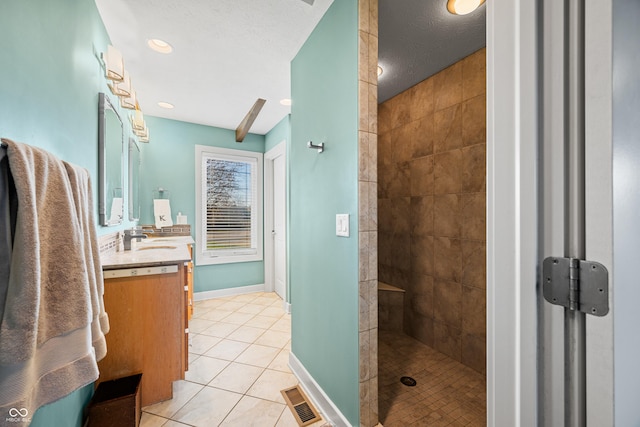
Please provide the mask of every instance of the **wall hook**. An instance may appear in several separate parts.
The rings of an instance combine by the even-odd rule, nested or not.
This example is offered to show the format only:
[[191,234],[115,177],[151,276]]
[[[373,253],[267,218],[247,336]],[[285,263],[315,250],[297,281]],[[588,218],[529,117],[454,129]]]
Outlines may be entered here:
[[324,150],[324,142],[320,143],[319,145],[313,144],[313,142],[312,141],[308,141],[307,146],[309,148],[318,150],[318,153],[322,153]]

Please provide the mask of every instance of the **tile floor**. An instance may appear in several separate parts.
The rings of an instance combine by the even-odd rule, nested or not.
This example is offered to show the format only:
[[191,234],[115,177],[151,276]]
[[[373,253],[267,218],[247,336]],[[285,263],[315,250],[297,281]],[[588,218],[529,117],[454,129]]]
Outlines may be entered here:
[[[379,331],[379,411],[380,423],[387,427],[424,426],[434,427],[455,426],[486,426],[486,386],[485,376],[433,349],[403,334],[395,332]],[[412,388],[399,383],[402,376],[409,376],[417,380],[417,385]]]
[[[192,341],[189,356],[189,368],[185,380],[174,382],[174,399],[143,408],[141,427],[217,426],[298,427],[295,419],[280,394],[280,390],[297,384],[297,380],[287,366],[290,349],[290,315],[284,313],[281,299],[274,293],[253,293],[197,302],[189,326]],[[312,426],[318,427],[326,424],[321,419]]]

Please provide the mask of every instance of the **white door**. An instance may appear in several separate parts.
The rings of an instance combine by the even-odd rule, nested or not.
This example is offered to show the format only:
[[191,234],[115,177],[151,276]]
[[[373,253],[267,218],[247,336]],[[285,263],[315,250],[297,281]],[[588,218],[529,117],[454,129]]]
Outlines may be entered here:
[[273,159],[273,229],[272,233],[273,239],[273,280],[275,292],[285,301],[287,301],[286,288],[286,186],[285,155],[283,154]]

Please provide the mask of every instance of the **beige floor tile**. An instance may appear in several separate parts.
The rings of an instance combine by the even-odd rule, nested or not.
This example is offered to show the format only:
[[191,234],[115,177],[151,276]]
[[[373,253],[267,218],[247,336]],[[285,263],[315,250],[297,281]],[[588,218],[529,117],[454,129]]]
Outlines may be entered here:
[[189,352],[192,353],[201,355],[207,352],[207,351],[221,340],[221,338],[206,335],[198,334],[194,334],[192,338],[189,348]]
[[189,427],[189,425],[178,422],[177,421],[169,420],[167,423],[162,426],[163,427]]
[[200,357],[200,355],[193,353],[188,353],[188,363],[190,364],[194,362],[195,362],[196,359]]
[[200,427],[207,427],[216,426],[220,424],[231,410],[238,402],[243,395],[211,387],[205,387],[196,395],[179,411],[171,418],[177,421],[193,426]]
[[282,300],[279,299],[274,301],[271,304],[271,306],[280,308],[284,310],[283,304],[284,305]]
[[291,316],[289,315],[285,315],[285,316],[276,321],[269,329],[288,333],[289,335],[291,332]]
[[209,386],[244,394],[253,384],[263,372],[264,368],[236,363],[231,363],[208,384]]
[[221,322],[216,322],[208,328],[201,332],[202,334],[221,338],[225,338],[239,327],[239,325],[229,323]]
[[269,347],[255,344],[251,344],[246,350],[235,359],[236,362],[262,367],[267,367],[273,360],[279,351],[277,348]]
[[[249,320],[243,325],[247,326],[251,326],[260,328],[265,329],[269,329],[279,320],[275,318],[267,316],[260,315],[256,315],[256,316]],[[264,310],[264,306],[257,306],[260,307],[260,311]]]
[[160,427],[164,425],[168,420],[165,418],[145,412],[142,412],[139,427]]
[[197,334],[212,326],[214,322],[210,320],[201,318],[195,318],[197,319],[192,318],[189,322],[189,331],[192,333]]
[[255,314],[234,312],[228,316],[223,319],[225,323],[230,323],[240,325],[242,325],[249,320],[255,316],[253,315]]
[[255,343],[258,344],[267,346],[274,347],[281,349],[286,345],[290,338],[290,334],[283,332],[270,330],[266,330],[260,337],[255,340]]
[[235,300],[233,301],[230,301],[226,302],[218,307],[218,309],[222,310],[233,311],[233,312],[237,311],[247,303],[245,303]]
[[265,308],[263,305],[254,304],[250,303],[247,303],[242,307],[235,311],[242,313],[257,314]]
[[251,303],[256,304],[258,304],[264,306],[270,306],[273,302],[274,300],[271,298],[265,296],[261,296],[257,298]]
[[185,380],[206,385],[228,365],[229,361],[203,356],[202,356],[189,366],[189,370],[185,374]]
[[232,361],[236,359],[240,354],[248,348],[250,344],[226,339],[224,339],[209,350],[206,354],[206,356],[212,357],[224,360]]
[[234,313],[233,311],[223,310],[217,308],[212,310],[211,310],[201,316],[200,318],[216,322],[221,321],[225,319]]
[[200,307],[208,309],[216,308],[225,303],[226,301],[216,298],[215,299],[211,299],[199,301],[196,301],[195,304],[196,309]]
[[291,387],[297,384],[297,379],[293,374],[266,369],[262,374],[245,394],[255,397],[281,403],[285,403],[280,391],[286,388]]
[[259,295],[258,293],[247,293],[249,294],[245,294],[237,295],[233,297],[233,301],[249,303],[256,299]]
[[195,395],[201,390],[203,389],[203,385],[198,384],[187,381],[181,380],[173,383],[173,398],[169,400],[145,407],[143,410],[152,414],[164,417],[170,418]]
[[229,427],[257,427],[274,426],[285,409],[285,405],[248,396],[244,396],[223,422],[220,426]]
[[288,365],[289,360],[290,350],[282,349],[276,357],[268,367],[270,369],[284,372],[291,373],[291,371]]
[[284,315],[284,310],[282,309],[283,308],[270,306],[270,307],[265,308],[261,313],[260,311],[260,315],[265,316],[280,318]]
[[[277,423],[274,427],[298,427],[298,424],[294,417],[294,416],[290,409],[286,407]],[[330,424],[326,423],[320,416],[319,420],[307,426],[308,427],[326,427],[324,426],[330,427]],[[378,427],[383,427],[381,426],[375,426]]]
[[264,329],[257,328],[249,326],[241,326],[229,335],[228,335],[227,339],[249,343],[253,343],[262,335],[266,332]]
[[204,314],[208,313],[213,309],[211,308],[199,306],[194,306],[194,308],[192,318],[201,318]]

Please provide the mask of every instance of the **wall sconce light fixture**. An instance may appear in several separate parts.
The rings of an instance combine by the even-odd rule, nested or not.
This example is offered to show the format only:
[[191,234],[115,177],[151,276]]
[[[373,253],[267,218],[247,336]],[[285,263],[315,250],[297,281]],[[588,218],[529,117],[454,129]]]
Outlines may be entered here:
[[105,66],[105,74],[106,78],[113,81],[118,82],[122,81],[124,78],[124,64],[122,56],[120,52],[112,46],[110,44],[107,48],[107,52],[102,54],[102,58],[104,62]]

